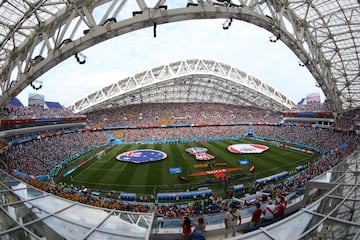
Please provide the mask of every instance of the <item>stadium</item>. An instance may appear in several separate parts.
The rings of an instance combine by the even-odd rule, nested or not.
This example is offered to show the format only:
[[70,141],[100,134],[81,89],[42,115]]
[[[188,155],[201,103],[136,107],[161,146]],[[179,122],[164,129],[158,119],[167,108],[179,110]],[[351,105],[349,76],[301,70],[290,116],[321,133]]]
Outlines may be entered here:
[[[1,19],[0,74],[2,82],[0,104],[2,109],[0,118],[2,209],[0,235],[2,239],[183,239],[180,219],[188,215],[195,226],[198,217],[203,217],[206,225],[205,239],[224,239],[224,218],[228,209],[235,205],[240,212],[242,220],[233,239],[360,239],[359,194],[360,127],[359,32],[358,25],[359,3],[355,1],[237,1],[233,0],[183,1],[136,1],[114,0],[110,1],[42,1],[31,3],[24,1],[5,1],[0,4]],[[226,19],[222,30],[229,30],[233,21],[245,21],[271,32],[270,42],[282,41],[299,59],[299,67],[308,69],[327,99],[322,103],[318,95],[310,94],[296,104],[279,90],[235,66],[211,59],[185,59],[166,63],[121,79],[105,86],[65,107],[58,102],[46,101],[43,95],[35,93],[43,87],[35,80],[70,57],[74,57],[79,65],[85,65],[87,60],[81,52],[106,40],[145,28],[151,28],[156,39],[158,25],[194,19]],[[264,210],[272,199],[278,206],[283,196],[287,202],[285,214],[253,226],[250,222],[257,202]],[[28,85],[34,90],[25,106],[17,97]]]

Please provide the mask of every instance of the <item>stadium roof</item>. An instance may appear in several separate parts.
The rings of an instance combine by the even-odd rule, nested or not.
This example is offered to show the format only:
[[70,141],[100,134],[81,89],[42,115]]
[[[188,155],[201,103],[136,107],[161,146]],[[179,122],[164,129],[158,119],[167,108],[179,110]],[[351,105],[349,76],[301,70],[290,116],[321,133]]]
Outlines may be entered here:
[[210,60],[192,59],[182,61],[174,62],[145,71],[126,78],[105,87],[81,99],[70,107],[75,112],[89,112],[98,109],[110,108],[132,104],[164,102],[206,102],[230,104],[244,106],[250,106],[277,111],[288,110],[296,104],[280,92],[269,85],[250,75],[240,70],[223,63],[217,62]]
[[[2,97],[0,101],[0,107],[4,107],[24,89],[45,72],[61,62],[85,49],[105,40],[139,29],[151,26],[155,23],[159,24],[192,19],[229,18],[249,22],[274,33],[274,41],[282,41],[298,56],[301,64],[309,69],[332,106],[333,110],[339,112],[360,107],[360,64],[359,59],[360,37],[360,2],[355,0],[310,0],[289,1],[267,0],[255,1],[231,0],[187,0],[171,1],[161,0],[157,1],[143,0],[131,1],[134,8],[129,10],[123,7],[130,1],[120,0],[107,1],[103,0],[86,1],[76,0],[72,1],[60,0],[24,1],[16,0],[0,2],[0,74]],[[103,7],[102,11],[95,16],[94,10],[99,7]]]

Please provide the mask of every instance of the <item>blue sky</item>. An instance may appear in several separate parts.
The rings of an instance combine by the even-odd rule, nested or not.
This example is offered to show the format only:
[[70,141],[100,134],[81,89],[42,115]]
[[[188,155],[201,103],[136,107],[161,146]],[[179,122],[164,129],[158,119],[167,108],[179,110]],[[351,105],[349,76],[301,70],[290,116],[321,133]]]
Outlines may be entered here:
[[[310,93],[320,93],[322,102],[324,97],[320,89],[315,86],[315,81],[307,69],[298,65],[299,60],[283,42],[270,43],[269,38],[272,34],[263,29],[251,24],[235,20],[227,31],[222,28],[225,19],[217,19],[213,20],[191,20],[174,23],[170,23],[157,26],[157,37],[153,38],[153,28],[148,28],[130,33],[111,39],[87,49],[82,52],[86,57],[86,63],[81,65],[72,57],[53,68],[38,79],[43,85],[41,89],[36,91],[29,87],[17,96],[26,106],[29,92],[43,94],[46,101],[56,101],[67,107],[83,97],[101,88],[126,77],[132,76],[141,71],[172,62],[187,59],[209,59],[225,63],[242,70],[269,84],[286,95],[291,99],[296,102]],[[34,85],[39,85],[35,81]]]

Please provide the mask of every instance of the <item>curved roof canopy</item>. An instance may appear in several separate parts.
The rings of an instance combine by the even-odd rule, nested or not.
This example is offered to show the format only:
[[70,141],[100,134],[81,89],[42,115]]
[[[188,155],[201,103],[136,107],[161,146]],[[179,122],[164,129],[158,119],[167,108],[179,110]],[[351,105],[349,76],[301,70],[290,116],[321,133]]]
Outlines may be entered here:
[[131,104],[163,102],[208,102],[229,104],[245,106],[250,106],[278,111],[288,110],[296,104],[284,95],[272,87],[256,78],[228,65],[210,60],[205,60],[193,59],[175,62],[148,70],[129,77],[107,86],[79,100],[70,107],[75,112],[87,112],[105,108],[109,108]]
[[[282,41],[298,56],[302,66],[307,67],[330,102],[333,110],[339,112],[360,107],[360,64],[359,59],[360,37],[360,3],[356,0],[302,0],[296,1],[258,0],[180,0],[176,2],[163,0],[154,1],[146,0],[131,1],[127,0],[94,0],[90,1],[74,0],[41,0],[37,1],[19,0],[1,1],[0,6],[0,83],[2,97],[0,101],[0,107],[5,107],[12,99],[41,75],[59,63],[87,48],[113,37],[132,31],[151,26],[155,23],[159,24],[192,19],[228,18],[249,22],[274,33],[274,41]],[[93,12],[97,7],[103,7],[103,11]],[[131,5],[125,9],[124,5]]]

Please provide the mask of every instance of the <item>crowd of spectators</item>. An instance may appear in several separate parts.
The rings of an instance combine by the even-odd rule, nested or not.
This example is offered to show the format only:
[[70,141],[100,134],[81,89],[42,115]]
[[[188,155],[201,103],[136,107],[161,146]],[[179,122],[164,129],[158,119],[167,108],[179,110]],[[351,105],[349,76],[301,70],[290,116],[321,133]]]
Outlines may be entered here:
[[353,133],[345,131],[335,131],[331,129],[327,129],[302,126],[303,127],[291,126],[274,127],[272,126],[254,126],[254,131],[257,135],[265,137],[272,137],[282,139],[286,139],[287,141],[306,144],[306,145],[323,150],[332,150],[338,147],[344,143],[352,144],[356,143],[358,137]]
[[40,175],[47,175],[50,171],[53,168],[60,162],[72,156],[81,151],[107,142],[108,138],[104,132],[90,132],[86,131],[86,132],[67,134],[30,141],[20,144],[15,145],[7,149],[2,155],[2,161],[4,164],[4,168],[10,172],[14,169],[37,176]]
[[[304,187],[307,181],[324,172],[342,161],[355,150],[359,142],[359,136],[351,132],[309,127],[283,126],[272,126],[268,123],[279,123],[281,114],[268,111],[249,108],[237,108],[233,106],[216,104],[157,104],[150,106],[146,105],[136,105],[123,108],[102,110],[95,113],[88,114],[91,126],[102,123],[108,126],[133,125],[149,126],[158,125],[157,119],[164,119],[170,115],[173,122],[182,121],[207,124],[223,122],[253,121],[264,125],[219,126],[180,128],[147,128],[118,130],[118,136],[122,136],[124,141],[139,141],[151,139],[177,139],[207,137],[205,138],[218,137],[239,136],[247,132],[248,128],[252,128],[255,135],[265,137],[282,139],[286,141],[306,144],[315,148],[326,150],[334,150],[334,154],[324,155],[320,161],[312,163],[302,172],[286,182],[263,187],[254,185],[254,190],[261,190],[273,198],[293,192],[297,189]],[[10,171],[16,169],[35,175],[46,175],[58,163],[82,150],[107,142],[108,138],[105,131],[86,131],[77,133],[72,133],[30,141],[9,147],[2,155],[2,161],[3,169]],[[199,212],[197,205],[188,206],[174,205],[160,205],[153,209],[140,204],[129,204],[110,198],[104,201],[93,199],[87,194],[79,194],[75,191],[65,191],[63,186],[54,185],[27,179],[32,185],[62,197],[96,206],[132,211],[153,211],[166,218],[178,218],[185,215],[196,216]],[[226,203],[216,196],[212,196],[211,201],[206,202],[200,212],[204,212],[209,205],[218,205],[223,209],[227,208]],[[19,110],[21,117],[30,116],[26,111]],[[357,110],[350,118],[355,119],[360,118]],[[347,147],[340,148],[345,142]],[[337,121],[341,123],[341,118]]]
[[[255,135],[272,138],[285,139],[290,142],[301,143],[323,150],[331,150],[346,142],[353,143],[357,137],[353,133],[336,131],[327,129],[308,127],[283,126],[252,125],[251,127]],[[233,136],[243,136],[247,134],[249,126],[240,125],[236,126],[220,126],[202,127],[180,128],[176,128],[176,130],[169,128],[134,129],[121,130],[123,133],[123,141],[127,142],[136,141],[140,141],[148,139],[158,140],[163,139],[178,139],[201,138],[226,137]]]
[[213,103],[156,103],[150,104],[142,104],[132,105],[116,108],[99,110],[88,114],[87,115],[90,127],[121,126],[131,125],[134,126],[157,126],[163,124],[177,124],[188,123],[197,124],[220,123],[226,123],[246,121],[250,122],[273,123],[279,123],[281,119],[281,113],[272,111],[250,107],[244,107],[240,108],[233,105],[229,105]]
[[6,108],[1,110],[0,113],[0,118],[11,119],[17,119],[38,118],[55,118],[66,117],[79,116],[79,114],[74,113],[70,110],[65,108],[46,108],[38,106],[11,106],[11,105]]
[[312,102],[303,104],[299,104],[292,108],[292,111],[303,112],[312,112],[323,111],[327,112],[328,111],[332,111],[331,108],[330,102],[329,101],[325,101],[323,102]]
[[[36,175],[41,175],[48,174],[51,169],[58,163],[82,150],[105,143],[109,140],[105,131],[96,131],[92,132],[86,131],[87,132],[72,133],[30,141],[20,144],[8,148],[4,155],[4,160],[9,169],[15,169]],[[285,140],[296,143],[301,143],[323,150],[333,150],[345,143],[349,145],[357,143],[357,136],[349,132],[344,132],[332,131],[327,129],[306,127],[284,126],[276,126],[256,125],[252,127],[255,134],[264,137],[272,137]],[[204,138],[220,137],[239,136],[246,134],[248,126],[213,126],[211,127],[181,128],[172,129],[168,128],[130,129],[124,130],[124,141],[132,141],[171,139],[181,139]]]
[[[103,127],[110,126],[119,126],[132,125],[149,126],[158,125],[162,123],[171,124],[181,123],[206,124],[210,122],[215,123],[223,123],[247,121],[253,123],[279,123],[281,120],[281,113],[268,110],[250,107],[246,107],[238,108],[238,106],[213,103],[149,103],[132,105],[115,108],[98,110],[87,114],[89,122],[89,126],[99,126]],[[36,118],[53,118],[79,116],[79,114],[74,113],[70,110],[65,108],[59,109],[60,108],[27,107],[9,106],[0,111],[0,118],[13,119]],[[359,109],[340,114],[337,118],[336,127],[345,128],[349,129],[360,121],[360,110]],[[296,111],[331,111],[329,104],[323,103],[313,104],[307,104],[299,105],[291,110]]]

